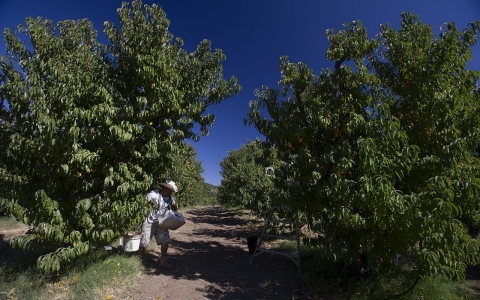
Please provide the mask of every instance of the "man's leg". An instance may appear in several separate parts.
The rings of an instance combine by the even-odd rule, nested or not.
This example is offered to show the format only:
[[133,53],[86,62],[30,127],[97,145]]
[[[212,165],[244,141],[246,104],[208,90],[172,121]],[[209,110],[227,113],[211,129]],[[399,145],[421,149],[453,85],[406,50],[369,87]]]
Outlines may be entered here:
[[166,269],[173,269],[173,266],[167,262],[167,255],[168,247],[168,243],[162,243],[161,246],[161,251],[160,266]]
[[161,230],[160,229],[158,235],[156,235],[157,243],[160,245],[161,251],[160,266],[166,269],[171,269],[174,267],[173,266],[167,263],[167,253],[169,245],[170,240],[169,231],[165,229]]
[[161,246],[161,255],[162,257],[166,257],[167,256],[168,246],[170,244],[166,243],[162,243]]
[[150,242],[152,238],[152,225],[145,221],[142,225],[142,236],[139,249],[138,252],[139,257],[142,258],[145,251],[145,247],[149,246]]

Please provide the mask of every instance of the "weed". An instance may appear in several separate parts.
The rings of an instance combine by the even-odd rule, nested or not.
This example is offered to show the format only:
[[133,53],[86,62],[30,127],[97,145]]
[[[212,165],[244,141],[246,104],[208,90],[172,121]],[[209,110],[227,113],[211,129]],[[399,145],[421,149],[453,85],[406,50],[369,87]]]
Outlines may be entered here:
[[271,285],[272,283],[272,281],[270,277],[269,279],[264,281],[264,282],[260,284],[260,287],[265,288]]

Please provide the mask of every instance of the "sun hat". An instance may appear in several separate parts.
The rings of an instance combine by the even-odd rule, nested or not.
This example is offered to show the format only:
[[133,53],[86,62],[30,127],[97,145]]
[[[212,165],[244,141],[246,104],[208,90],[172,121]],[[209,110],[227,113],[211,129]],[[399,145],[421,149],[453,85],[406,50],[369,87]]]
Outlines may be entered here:
[[166,180],[164,183],[160,183],[160,185],[161,185],[168,188],[173,191],[176,192],[178,192],[178,189],[175,183],[176,182],[174,182],[170,180]]

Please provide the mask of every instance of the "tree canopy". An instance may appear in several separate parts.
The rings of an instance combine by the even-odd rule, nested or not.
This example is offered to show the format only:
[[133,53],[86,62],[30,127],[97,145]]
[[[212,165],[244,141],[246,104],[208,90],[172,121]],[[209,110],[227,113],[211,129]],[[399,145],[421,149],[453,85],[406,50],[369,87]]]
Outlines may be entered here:
[[273,177],[267,176],[265,168],[272,166],[277,165],[274,158],[276,151],[274,148],[270,149],[264,149],[261,140],[257,138],[255,141],[247,140],[247,143],[237,150],[232,150],[228,151],[228,155],[220,163],[222,179],[221,184],[218,189],[217,198],[220,204],[235,206],[241,206],[250,210],[258,218],[262,218],[269,210],[275,197],[275,191]]
[[283,162],[291,161],[290,176],[299,184],[297,189],[281,181],[276,181],[277,187],[299,196],[286,203],[304,213],[311,229],[320,234],[306,242],[320,247],[324,257],[357,265],[360,270],[381,271],[383,265],[392,263],[397,253],[404,254],[414,261],[419,275],[443,274],[456,279],[464,278],[467,264],[479,264],[479,242],[469,235],[461,221],[463,217],[478,211],[480,204],[479,158],[478,154],[480,106],[479,72],[467,69],[467,62],[471,60],[471,47],[479,40],[480,22],[472,22],[462,32],[452,23],[446,23],[436,38],[431,26],[424,24],[414,14],[402,13],[400,29],[396,30],[384,23],[375,37],[369,39],[365,28],[360,21],[344,24],[344,28],[336,32],[328,30],[326,34],[330,45],[325,57],[334,63],[334,68],[325,68],[317,75],[302,62],[294,64],[282,56],[280,66],[282,91],[268,88],[256,91],[257,100],[252,101],[246,123],[254,125],[266,138],[265,144],[277,147],[281,153],[279,159]]
[[[183,39],[175,38],[168,30],[169,22],[164,11],[157,5],[142,5],[141,1],[135,0],[130,4],[125,2],[119,10],[120,27],[116,28],[113,23],[104,22],[108,44],[100,43],[92,23],[87,19],[61,21],[55,27],[49,19],[29,18],[15,30],[4,29],[7,56],[0,56],[0,98],[2,102],[0,113],[0,156],[0,207],[32,228],[26,236],[13,239],[12,243],[28,249],[46,243],[54,246],[53,251],[39,258],[38,265],[45,270],[59,270],[60,264],[86,252],[93,245],[109,242],[141,224],[148,206],[144,196],[148,188],[168,175],[173,175],[178,165],[172,164],[174,155],[186,150],[182,142],[187,138],[196,141],[213,125],[214,115],[204,114],[208,106],[217,104],[239,92],[240,88],[234,76],[229,80],[223,79],[222,66],[225,56],[221,50],[211,51],[211,41],[204,40],[190,53],[183,49]],[[195,123],[201,131],[195,131]]]
[[208,188],[201,174],[204,170],[200,161],[197,160],[197,154],[194,147],[186,142],[182,142],[178,152],[171,154],[171,157],[173,168],[167,169],[162,171],[164,174],[165,178],[173,178],[179,190],[174,196],[179,207],[205,204]]

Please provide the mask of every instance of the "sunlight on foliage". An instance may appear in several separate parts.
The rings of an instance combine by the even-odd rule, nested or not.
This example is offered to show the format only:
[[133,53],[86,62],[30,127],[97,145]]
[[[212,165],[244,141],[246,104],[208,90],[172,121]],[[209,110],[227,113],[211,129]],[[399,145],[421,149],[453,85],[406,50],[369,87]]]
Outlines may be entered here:
[[86,19],[61,21],[54,25],[52,21],[44,18],[26,18],[26,24],[4,31],[7,55],[0,56],[0,152],[5,154],[0,162],[0,212],[5,212],[31,227],[26,235],[13,238],[11,244],[26,249],[38,249],[47,243],[51,249],[38,259],[37,267],[49,272],[58,272],[74,258],[87,254],[91,248],[109,243],[141,224],[145,214],[149,209],[145,196],[148,189],[169,176],[177,176],[184,190],[178,196],[187,204],[194,202],[191,197],[201,197],[206,191],[200,174],[202,170],[193,148],[186,145],[184,140],[198,141],[214,123],[214,116],[206,113],[207,108],[237,94],[241,88],[234,76],[229,80],[223,79],[222,64],[226,57],[220,49],[212,50],[210,41],[204,39],[191,54],[184,50],[182,38],[175,38],[168,30],[170,23],[164,11],[157,5],[143,5],[140,0],[135,0],[130,3],[126,2],[117,10],[120,20],[118,29],[112,22],[104,22],[104,32],[108,40],[107,44],[100,43],[92,22]]
[[[480,21],[472,22],[462,32],[452,23],[445,23],[438,38],[434,36],[431,26],[425,24],[415,15],[406,12],[401,14],[401,24],[398,31],[384,23],[374,38],[368,38],[366,29],[360,21],[345,23],[340,31],[326,30],[330,46],[325,56],[334,64],[334,68],[325,68],[317,75],[303,62],[293,63],[285,56],[280,59],[281,91],[266,87],[255,92],[257,99],[250,102],[250,111],[244,123],[255,126],[266,139],[259,149],[277,149],[278,159],[273,189],[280,195],[274,202],[298,210],[316,237],[304,241],[318,248],[322,258],[340,262],[357,270],[360,274],[384,272],[400,253],[415,262],[411,272],[422,278],[440,274],[460,281],[464,279],[466,266],[480,264],[480,247],[474,230],[480,205],[480,128],[480,104],[479,71],[466,69],[472,53],[471,48],[479,41]],[[244,171],[241,176],[253,180],[257,173]],[[241,193],[242,187],[231,186],[229,193]],[[238,176],[234,167],[223,178]],[[232,152],[224,161],[233,160],[236,153]],[[265,213],[252,205],[253,213]],[[251,166],[267,164],[260,159]],[[261,191],[253,189],[250,194]]]

